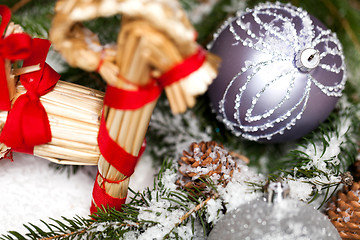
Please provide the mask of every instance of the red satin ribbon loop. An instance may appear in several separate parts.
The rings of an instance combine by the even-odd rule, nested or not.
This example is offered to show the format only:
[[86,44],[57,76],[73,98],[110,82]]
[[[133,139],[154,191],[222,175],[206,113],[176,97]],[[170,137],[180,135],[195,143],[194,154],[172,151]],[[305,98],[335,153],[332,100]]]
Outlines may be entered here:
[[199,47],[198,51],[193,55],[187,58],[181,63],[175,66],[158,78],[158,82],[163,88],[176,82],[188,76],[199,69],[202,66],[206,59],[206,51],[200,47]]
[[31,46],[32,40],[30,36],[24,33],[14,33],[5,38],[0,39],[0,54],[1,56],[10,60],[17,60],[26,58],[30,55],[31,51]]
[[41,70],[25,74],[20,77],[20,81],[27,90],[26,93],[18,97],[9,113],[5,124],[0,136],[0,142],[1,142],[17,151],[32,153],[34,146],[46,143],[51,141],[51,131],[49,122],[46,111],[41,103],[39,98],[53,89],[61,76],[45,63],[47,53],[51,43],[47,40],[41,39],[34,39],[33,42],[32,55],[24,61],[23,65],[24,67],[34,65],[40,63]]
[[[5,59],[12,60],[19,60],[27,58],[31,53],[31,48],[32,40],[30,36],[26,34],[20,33],[12,34],[5,38],[3,37],[0,38],[0,110],[9,111],[11,107],[10,98],[8,90],[7,76],[5,66]],[[11,16],[11,12],[9,8],[4,5],[0,5],[1,24],[0,25],[0,37],[4,34],[5,29],[10,20]]]

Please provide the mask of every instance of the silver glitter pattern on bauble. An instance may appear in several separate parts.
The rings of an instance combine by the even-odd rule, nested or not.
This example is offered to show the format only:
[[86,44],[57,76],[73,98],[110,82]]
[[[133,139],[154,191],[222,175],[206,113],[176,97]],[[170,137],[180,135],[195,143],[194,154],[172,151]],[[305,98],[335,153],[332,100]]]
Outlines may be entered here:
[[[235,135],[251,140],[271,139],[275,134],[283,134],[286,129],[291,129],[302,116],[307,106],[310,90],[315,87],[319,88],[325,95],[333,97],[340,97],[346,81],[346,74],[345,63],[341,45],[335,34],[328,30],[315,25],[307,12],[290,4],[270,3],[263,3],[252,9],[248,9],[244,12],[238,12],[236,18],[229,19],[214,36],[214,40],[208,47],[212,45],[221,32],[228,30],[232,33],[234,40],[233,45],[241,44],[263,54],[261,58],[249,60],[232,79],[228,85],[218,106],[220,111],[218,116]],[[294,56],[306,48],[316,49],[319,44],[326,49],[318,54],[319,63],[316,67],[335,74],[342,74],[342,80],[330,86],[326,85],[313,77],[310,72],[302,72],[294,65]],[[251,106],[246,111],[245,118],[240,118],[240,107],[243,97],[254,78],[263,71],[271,71],[271,67],[279,66],[289,66],[279,74],[270,77],[271,79],[264,82],[261,90],[254,94],[251,100]],[[287,89],[285,94],[277,104],[257,115],[252,112],[263,95],[272,85],[287,82]],[[275,118],[274,112],[289,101],[296,79],[306,74],[306,82],[302,97],[299,97],[298,101],[284,113]],[[247,79],[238,90],[236,96],[233,115],[236,121],[229,121],[225,106],[229,91],[235,83],[239,81],[240,76]],[[342,58],[338,67],[336,64],[329,65],[325,58],[330,55]],[[251,32],[250,24],[257,24],[258,32]],[[263,22],[264,16],[269,16],[272,20],[268,22]],[[273,126],[286,120],[282,128]],[[299,21],[302,26],[300,31],[296,29],[295,25],[299,26]],[[258,124],[253,124],[258,121],[268,119]],[[259,136],[258,131],[267,132]],[[294,22],[295,17],[298,22]],[[240,37],[246,35],[247,37]]]

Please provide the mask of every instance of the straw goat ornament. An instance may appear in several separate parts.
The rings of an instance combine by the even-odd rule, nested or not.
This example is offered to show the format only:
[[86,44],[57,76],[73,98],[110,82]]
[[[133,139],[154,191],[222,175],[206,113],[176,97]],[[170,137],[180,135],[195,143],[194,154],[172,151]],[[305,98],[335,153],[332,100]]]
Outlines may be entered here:
[[[219,59],[202,49],[195,41],[196,33],[176,0],[59,0],[56,5],[50,36],[54,49],[60,52],[71,66],[80,68],[87,71],[97,71],[107,83],[106,95],[100,92],[60,81],[54,87],[52,91],[42,96],[40,100],[47,113],[52,134],[49,143],[33,146],[33,153],[59,163],[72,164],[98,164],[98,173],[94,185],[91,212],[96,212],[96,207],[113,207],[119,211],[126,198],[129,181],[138,160],[145,148],[145,136],[153,110],[162,91],[164,89],[173,113],[181,113],[194,106],[196,96],[205,92],[208,86],[216,76]],[[82,22],[121,13],[121,25],[116,44],[102,46],[96,34],[85,28]],[[74,98],[75,102],[71,102],[62,109],[58,103],[62,100],[61,92],[65,92],[69,98]],[[76,129],[78,125],[80,131],[74,139],[60,132],[64,129]],[[17,85],[17,95],[24,90],[25,84]],[[64,149],[65,157],[59,156]],[[2,120],[0,113],[0,125]]]

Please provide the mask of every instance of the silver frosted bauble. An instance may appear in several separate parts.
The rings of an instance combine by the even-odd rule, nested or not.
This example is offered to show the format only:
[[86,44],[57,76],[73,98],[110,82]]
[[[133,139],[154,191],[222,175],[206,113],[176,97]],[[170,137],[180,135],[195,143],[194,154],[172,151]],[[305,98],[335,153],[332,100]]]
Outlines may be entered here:
[[284,199],[280,202],[270,203],[257,199],[242,205],[238,208],[229,212],[216,223],[207,240],[217,240],[221,239],[232,240],[288,240],[292,239],[301,240],[341,240],[337,231],[328,218],[308,204],[290,199]]
[[246,139],[264,142],[282,142],[298,139],[316,128],[320,123],[326,119],[333,109],[344,88],[346,80],[346,72],[342,47],[335,34],[326,28],[322,23],[302,9],[289,4],[273,3],[264,3],[253,8],[237,14],[237,17],[227,20],[214,37],[214,41],[209,46],[210,51],[221,57],[222,61],[218,76],[210,87],[208,91],[212,107],[218,116],[233,133]]

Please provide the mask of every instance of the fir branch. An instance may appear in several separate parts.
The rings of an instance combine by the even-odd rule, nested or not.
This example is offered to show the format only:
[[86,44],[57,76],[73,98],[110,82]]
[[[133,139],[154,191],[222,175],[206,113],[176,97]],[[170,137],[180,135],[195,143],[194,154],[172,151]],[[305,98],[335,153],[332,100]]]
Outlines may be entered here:
[[[163,209],[164,213],[171,215],[178,209],[182,214],[165,237],[181,239],[182,235],[177,232],[180,227],[191,227],[193,235],[196,231],[196,224],[200,224],[205,234],[211,225],[207,222],[205,206],[209,203],[211,199],[196,199],[184,192],[170,187],[165,182],[164,177],[168,177],[175,172],[172,161],[165,160],[152,189],[147,189],[142,192],[136,193],[129,203],[124,205],[122,212],[111,209],[99,209],[97,216],[92,216],[95,220],[82,218],[64,219],[66,223],[56,220],[50,223],[42,221],[47,230],[30,223],[26,227],[29,232],[25,236],[11,230],[7,236],[0,236],[0,239],[26,239],[26,237],[42,239],[66,239],[86,237],[90,239],[121,239],[131,235],[135,238],[145,237],[144,233],[152,227],[161,226],[158,221],[140,218],[143,212],[158,214],[152,207],[156,204],[166,203],[169,207]],[[354,116],[358,109],[353,108],[348,111],[335,112],[332,117],[287,156],[289,161],[280,163],[282,168],[274,174],[270,175],[269,179],[281,176],[292,181],[301,179],[300,183],[310,187],[311,195],[307,196],[307,200],[313,200],[322,194],[324,203],[331,195],[331,187],[338,187],[341,179],[341,175],[355,158],[357,153],[356,138],[352,135],[358,131],[358,119]],[[165,155],[174,156],[187,144],[193,141],[205,140],[210,137],[250,157],[252,165],[256,165],[264,158],[270,165],[274,165],[292,145],[284,144],[265,145],[251,142],[241,141],[224,128],[221,123],[217,122],[209,106],[209,99],[203,96],[199,98],[195,109],[182,116],[172,116],[165,101],[160,101],[148,133],[150,150],[154,153],[154,159],[162,160]],[[14,15],[14,21],[22,25],[26,31],[33,35],[46,37],[50,23],[49,19],[52,15],[54,1],[33,1],[19,9]],[[204,46],[211,38],[211,34],[228,14],[223,7],[236,1],[220,1],[208,16],[195,26],[199,32],[200,41]],[[332,15],[340,18],[340,22],[351,39],[358,52],[359,44],[358,38],[354,37],[353,22],[346,16],[342,17],[337,7],[335,13],[330,6],[314,13],[318,12],[316,17],[326,19]],[[102,82],[90,81],[89,75],[78,70],[67,68],[63,75],[64,79],[95,88],[103,88]],[[339,154],[325,158],[327,151],[331,150],[332,140],[344,135],[346,139],[339,144]],[[104,30],[111,33],[104,41],[111,40],[113,35],[117,31],[119,16],[109,20],[113,24]],[[225,190],[232,191],[231,184],[228,189],[222,189],[217,200],[231,209],[233,206],[226,197]],[[325,171],[310,164],[314,161],[314,155],[324,159]],[[255,176],[250,176],[245,183],[259,190],[263,184],[254,180]],[[350,130],[344,134],[339,132],[344,119],[351,119]],[[190,10],[199,4],[200,0],[182,0],[183,4]],[[96,32],[103,28],[103,22],[88,22],[88,26]],[[317,9],[312,6],[319,3],[312,1],[302,1],[298,3]],[[334,1],[323,0],[324,3],[329,3],[334,6]],[[249,1],[250,5],[260,2],[257,0]],[[241,188],[236,184],[236,189]],[[196,193],[201,191],[195,189]]]
[[174,158],[183,151],[181,149],[186,149],[189,144],[193,142],[205,141],[210,140],[208,132],[204,131],[201,124],[193,111],[189,111],[181,115],[174,115],[169,111],[169,107],[165,98],[161,98],[152,116],[147,134],[148,140],[148,144],[151,149],[151,155],[156,159],[162,160],[165,157],[169,157]]
[[[24,235],[14,231],[9,231],[9,235],[0,236],[1,240],[24,239],[28,238],[48,240],[55,239],[72,239],[76,238],[97,239],[126,239],[129,233],[136,236],[140,239],[146,239],[146,231],[152,228],[161,228],[166,227],[162,224],[172,224],[168,232],[164,232],[163,237],[171,238],[176,236],[180,239],[185,239],[176,231],[179,227],[190,224],[198,220],[191,214],[203,208],[210,199],[201,202],[194,207],[193,201],[187,193],[177,189],[175,185],[169,187],[169,183],[166,179],[176,175],[172,159],[165,159],[156,181],[153,190],[147,189],[141,193],[136,194],[128,204],[124,204],[121,211],[105,208],[98,208],[97,212],[88,219],[77,217],[73,219],[64,218],[61,220],[51,219],[52,223],[42,222],[48,230],[45,230],[31,223],[24,227],[29,231]],[[155,219],[160,216],[166,218],[169,222],[161,222]],[[175,211],[182,215],[178,217],[171,215]],[[208,228],[204,225],[203,228]],[[169,226],[167,225],[166,230]]]
[[192,214],[198,211],[204,207],[208,202],[209,201],[212,199],[216,199],[218,196],[219,195],[214,195],[201,202],[193,208],[186,213],[185,215],[181,217],[179,221],[175,226],[175,227],[179,226],[179,225],[191,216],[191,214]]
[[165,235],[163,239],[167,239],[174,229],[175,229],[191,216],[194,213],[196,213],[205,207],[205,206],[211,199],[215,199],[219,196],[218,195],[214,195],[201,202],[200,203],[191,209],[183,215],[170,231],[169,233]]
[[[332,113],[327,122],[323,124],[300,144],[297,149],[290,151],[287,161],[283,162],[282,168],[276,173],[269,176],[269,180],[272,181],[280,177],[289,182],[290,186],[295,185],[291,188],[295,192],[297,187],[305,187],[307,183],[312,191],[304,195],[299,195],[293,194],[293,197],[312,202],[326,190],[321,205],[328,199],[330,188],[337,186],[343,182],[343,175],[351,164],[355,161],[357,153],[357,144],[358,140],[357,133],[359,130],[358,120],[356,116],[358,110],[355,105],[350,108],[344,107],[338,111]],[[340,104],[340,107],[345,104]]]
[[42,238],[39,240],[51,240],[55,239],[66,238],[70,237],[74,235],[77,235],[85,233],[87,229],[83,229],[81,230],[65,234],[53,236],[51,237]]
[[27,238],[34,239],[68,239],[74,236],[80,236],[84,234],[88,231],[92,229],[91,221],[77,216],[73,219],[70,219],[63,217],[62,221],[51,219],[54,223],[47,223],[44,221],[41,222],[49,229],[47,230],[43,230],[39,227],[33,224],[29,223],[29,225],[23,225],[29,232],[25,234],[25,236],[15,231],[9,231],[9,234],[7,235],[0,236],[0,240],[29,239]]

